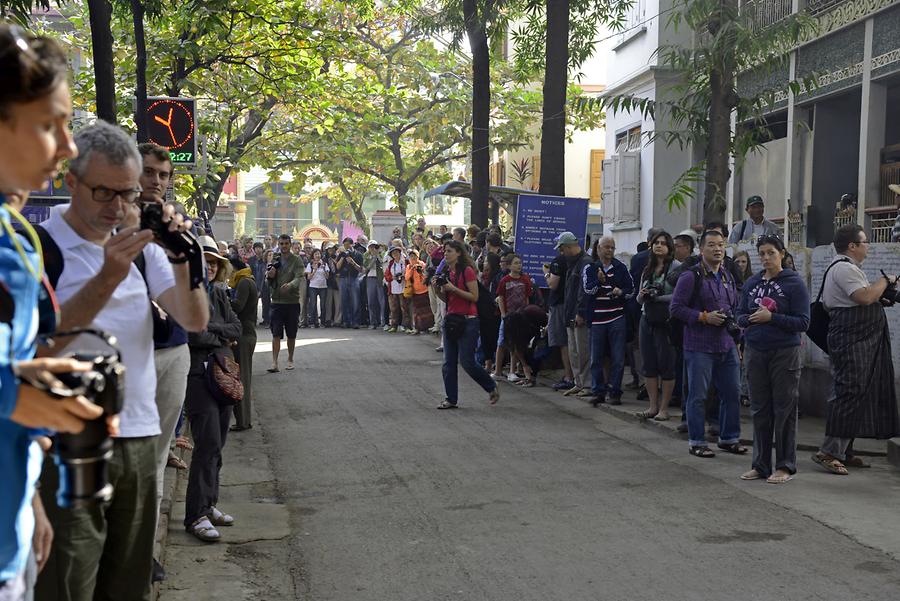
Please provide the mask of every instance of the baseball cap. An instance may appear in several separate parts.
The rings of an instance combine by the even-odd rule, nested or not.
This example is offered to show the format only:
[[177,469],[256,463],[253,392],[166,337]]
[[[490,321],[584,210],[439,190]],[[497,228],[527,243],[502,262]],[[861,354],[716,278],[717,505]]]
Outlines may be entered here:
[[380,246],[379,242],[376,240],[373,239],[369,241],[367,246],[371,247],[372,246]]
[[747,198],[745,206],[748,208],[753,205],[758,204],[764,204],[764,201],[760,195],[754,195]]
[[556,244],[554,248],[557,249],[564,245],[578,244],[579,242],[577,237],[571,232],[562,232],[556,239]]

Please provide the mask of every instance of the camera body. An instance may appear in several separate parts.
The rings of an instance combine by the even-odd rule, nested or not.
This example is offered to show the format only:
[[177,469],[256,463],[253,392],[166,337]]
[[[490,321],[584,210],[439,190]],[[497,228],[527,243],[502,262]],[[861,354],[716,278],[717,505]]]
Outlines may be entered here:
[[399,273],[394,275],[394,280],[398,283],[402,282],[404,279],[404,275],[401,273]]
[[725,318],[724,322],[721,325],[736,342],[740,338],[742,331],[736,320],[736,319],[731,311],[724,312]]
[[65,373],[55,375],[67,389],[69,394],[80,394],[103,409],[103,415],[96,419],[85,423],[84,429],[78,434],[57,433],[53,442],[53,456],[59,472],[58,505],[64,508],[80,508],[99,502],[109,501],[114,490],[109,481],[108,462],[112,455],[113,442],[108,433],[106,418],[121,412],[124,403],[125,368],[116,352],[91,353],[77,352],[67,356],[92,364],[92,371],[81,373]]
[[142,202],[141,207],[140,228],[152,231],[161,244],[168,250],[177,255],[181,254],[188,256],[194,253],[199,246],[193,232],[173,232],[168,229],[168,224],[162,221],[163,213],[163,205],[155,202]]
[[645,286],[646,291],[644,294],[644,299],[651,301],[655,301],[659,296],[663,295],[664,290],[662,285],[658,283],[652,283]]
[[433,277],[433,284],[439,287],[444,286],[449,283],[449,278],[447,272],[442,272],[440,273],[436,273]]
[[277,270],[280,264],[281,258],[281,253],[274,253],[272,258],[272,262],[268,263],[266,267],[267,271],[270,270]]
[[898,282],[896,279],[892,279],[882,270],[882,275],[888,282],[888,286],[882,294],[880,298],[883,305],[888,306],[893,306],[898,302],[900,302],[900,289],[898,289]]

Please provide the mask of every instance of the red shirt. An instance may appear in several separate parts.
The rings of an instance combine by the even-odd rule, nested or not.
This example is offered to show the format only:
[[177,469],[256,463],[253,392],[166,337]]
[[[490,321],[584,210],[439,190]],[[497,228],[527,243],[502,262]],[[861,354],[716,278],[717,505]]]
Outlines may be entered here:
[[532,290],[530,278],[524,274],[520,274],[519,278],[515,278],[510,275],[505,276],[500,280],[497,291],[497,295],[503,298],[506,312],[508,314],[524,308],[528,305],[528,300],[531,296]]
[[[459,314],[473,316],[477,316],[477,307],[476,303],[464,299],[452,293],[447,293],[447,314]],[[470,267],[467,266],[462,276],[458,275],[454,270],[451,270],[449,278],[450,283],[464,291],[468,291],[467,282],[476,281],[477,277],[475,271]]]

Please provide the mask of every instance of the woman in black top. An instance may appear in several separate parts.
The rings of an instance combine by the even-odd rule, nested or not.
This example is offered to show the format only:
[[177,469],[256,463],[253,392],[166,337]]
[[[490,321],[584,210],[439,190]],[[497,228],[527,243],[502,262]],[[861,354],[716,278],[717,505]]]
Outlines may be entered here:
[[236,359],[240,366],[244,395],[243,400],[234,406],[235,425],[231,427],[233,431],[241,431],[251,428],[252,424],[251,407],[252,361],[257,339],[255,321],[259,295],[256,282],[251,270],[238,256],[232,256],[229,260],[234,272],[229,281],[229,285],[232,290],[231,306],[241,323],[241,334],[237,348]]

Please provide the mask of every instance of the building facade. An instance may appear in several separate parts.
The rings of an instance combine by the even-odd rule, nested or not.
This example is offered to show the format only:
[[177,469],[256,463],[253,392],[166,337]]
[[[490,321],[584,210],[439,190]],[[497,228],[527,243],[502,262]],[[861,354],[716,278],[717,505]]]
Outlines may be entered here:
[[755,0],[777,19],[798,10],[806,10],[818,21],[818,32],[791,53],[789,65],[761,80],[747,74],[739,80],[739,89],[783,87],[788,81],[816,75],[818,85],[797,93],[780,94],[766,118],[771,123],[784,125],[771,128],[776,138],[765,144],[763,150],[749,158],[733,179],[728,214],[735,221],[743,217],[742,199],[755,193],[767,196],[767,214],[787,223],[790,242],[811,247],[830,244],[835,227],[854,221],[864,226],[873,241],[889,242],[898,199],[887,187],[900,182],[900,0]]

